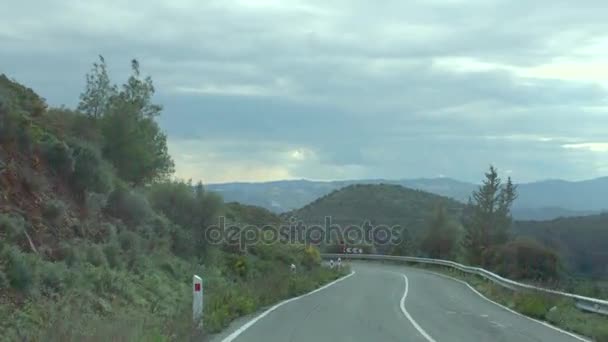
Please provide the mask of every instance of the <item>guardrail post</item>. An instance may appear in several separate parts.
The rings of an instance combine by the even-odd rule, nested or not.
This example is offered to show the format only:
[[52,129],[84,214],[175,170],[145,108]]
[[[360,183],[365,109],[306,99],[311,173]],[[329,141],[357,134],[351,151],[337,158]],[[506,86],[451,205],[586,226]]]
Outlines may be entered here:
[[202,326],[203,302],[203,285],[202,278],[194,274],[193,279],[193,321],[198,324],[199,320]]

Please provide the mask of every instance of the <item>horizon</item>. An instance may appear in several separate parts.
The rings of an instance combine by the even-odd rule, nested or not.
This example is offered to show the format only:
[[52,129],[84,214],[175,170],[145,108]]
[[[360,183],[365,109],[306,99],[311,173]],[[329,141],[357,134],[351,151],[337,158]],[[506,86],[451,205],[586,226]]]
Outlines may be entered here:
[[[281,179],[262,181],[242,181],[238,180],[234,181],[211,183],[213,182],[205,182],[201,180],[202,184],[207,185],[245,184],[260,184],[296,181],[317,182],[325,183],[338,182],[365,181],[404,181],[427,180],[434,180],[445,179],[453,181],[477,185],[481,185],[481,182],[473,182],[454,178],[454,177],[443,176],[441,177],[424,177],[402,178],[396,178],[392,179],[388,178],[372,178],[350,179],[335,179],[331,180],[299,178],[295,179]],[[571,183],[577,183],[591,181],[608,178],[608,176],[600,176],[598,177],[573,180],[558,178],[543,179],[521,182],[519,182],[512,178],[514,184],[527,184],[549,182],[555,181]]]

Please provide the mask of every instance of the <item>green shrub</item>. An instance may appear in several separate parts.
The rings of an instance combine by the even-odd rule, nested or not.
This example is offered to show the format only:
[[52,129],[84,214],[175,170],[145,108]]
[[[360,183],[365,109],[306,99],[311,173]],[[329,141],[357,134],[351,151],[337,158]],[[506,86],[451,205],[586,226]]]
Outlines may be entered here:
[[85,198],[85,206],[87,213],[88,217],[96,217],[100,215],[107,202],[107,195],[98,193],[87,192]]
[[41,142],[41,150],[49,166],[58,174],[63,176],[67,176],[71,175],[75,167],[75,163],[72,150],[65,142],[57,140],[55,137],[47,134],[44,137]]
[[34,276],[33,265],[30,264],[23,253],[14,248],[9,248],[4,251],[4,256],[7,260],[6,271],[11,287],[16,289],[28,294],[34,285]]
[[312,246],[308,246],[304,248],[303,253],[302,264],[309,269],[311,269],[321,264],[321,258],[319,250],[316,247]]
[[191,258],[196,255],[196,241],[193,237],[191,232],[184,229],[178,226],[174,231],[172,235],[172,250],[174,254],[185,259]]
[[107,259],[106,261],[105,255],[101,247],[97,245],[91,245],[87,247],[87,249],[86,258],[87,262],[93,265],[98,267],[101,266],[105,266],[107,263]]
[[142,195],[136,192],[121,186],[116,188],[110,193],[105,210],[108,214],[119,219],[128,224],[133,226],[141,224],[152,218],[154,214],[146,198]]
[[10,285],[9,279],[2,269],[0,269],[0,289],[4,289],[9,287]]
[[139,236],[135,232],[125,230],[118,235],[118,239],[120,246],[123,251],[134,251],[138,252],[141,248],[141,244]]
[[60,249],[61,259],[65,261],[67,265],[71,267],[76,265],[80,263],[83,259],[83,254],[80,249],[78,245],[72,245],[65,243],[60,244]]
[[5,236],[8,241],[13,241],[23,236],[23,232],[25,231],[25,221],[21,216],[17,216],[12,214],[0,214],[0,232],[4,232]]
[[103,160],[98,150],[88,145],[80,143],[72,143],[74,162],[74,171],[71,180],[72,185],[79,191],[88,191],[98,193],[106,193],[112,188],[112,181],[111,174],[107,165]]
[[113,224],[106,222],[104,222],[99,225],[98,230],[99,234],[104,242],[112,241],[116,240],[117,236],[117,228]]
[[42,214],[44,218],[53,224],[57,225],[61,223],[65,217],[66,213],[66,205],[62,201],[58,200],[52,200],[45,203],[42,210]]
[[64,289],[65,285],[64,282],[66,270],[64,263],[57,263],[47,262],[42,264],[39,271],[39,275],[41,284],[46,291],[51,293],[60,292]]
[[104,254],[109,266],[112,268],[118,269],[122,268],[123,264],[121,257],[121,253],[120,246],[116,243],[110,243],[103,247]]
[[514,299],[514,303],[517,310],[525,315],[536,318],[544,320],[549,310],[553,306],[549,298],[540,294],[516,294]]

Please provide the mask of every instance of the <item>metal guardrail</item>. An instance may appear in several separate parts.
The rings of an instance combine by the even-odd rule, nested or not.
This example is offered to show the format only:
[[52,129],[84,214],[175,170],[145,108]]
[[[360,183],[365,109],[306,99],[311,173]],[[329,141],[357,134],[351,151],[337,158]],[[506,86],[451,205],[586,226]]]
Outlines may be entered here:
[[400,256],[361,254],[321,254],[322,258],[327,259],[335,259],[339,258],[346,259],[374,260],[387,261],[399,261],[413,263],[419,263],[432,264],[456,269],[466,273],[478,275],[500,286],[516,291],[534,291],[546,293],[575,300],[576,307],[582,310],[608,316],[608,300],[593,298],[539,287],[528,284],[520,283],[503,277],[481,268],[463,265],[452,261],[436,259]]

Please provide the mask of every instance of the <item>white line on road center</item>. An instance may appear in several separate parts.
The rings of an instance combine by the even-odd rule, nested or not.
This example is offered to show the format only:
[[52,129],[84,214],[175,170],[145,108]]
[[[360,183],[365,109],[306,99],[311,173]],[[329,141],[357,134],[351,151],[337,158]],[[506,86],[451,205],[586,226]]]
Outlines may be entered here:
[[400,307],[402,312],[405,316],[412,324],[425,339],[429,342],[436,342],[418,323],[414,320],[405,307],[405,301],[407,297],[409,289],[409,281],[406,275],[402,274],[405,282],[405,288],[403,296],[400,302]]
[[[323,286],[317,289],[310,292],[297,297],[292,298],[279,303],[273,306],[248,322],[235,331],[231,334],[222,340],[221,342],[230,342],[234,340],[245,331],[252,326],[259,320],[278,308],[283,305],[296,300],[310,295],[329,287],[350,277],[354,275],[356,271],[352,271],[351,273],[345,276]],[[433,340],[429,342],[434,342]]]

